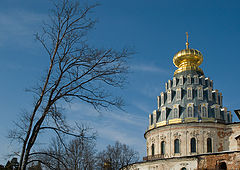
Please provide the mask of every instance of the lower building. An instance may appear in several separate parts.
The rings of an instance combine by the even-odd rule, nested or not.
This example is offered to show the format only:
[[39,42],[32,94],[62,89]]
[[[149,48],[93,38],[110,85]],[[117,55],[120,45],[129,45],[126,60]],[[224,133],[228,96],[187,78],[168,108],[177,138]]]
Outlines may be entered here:
[[240,169],[240,151],[225,151],[225,152],[203,154],[201,154],[189,156],[177,157],[168,158],[164,159],[165,158],[161,158],[149,159],[151,160],[136,163],[123,168],[123,169],[142,170],[194,170],[198,169],[203,170],[236,170]]

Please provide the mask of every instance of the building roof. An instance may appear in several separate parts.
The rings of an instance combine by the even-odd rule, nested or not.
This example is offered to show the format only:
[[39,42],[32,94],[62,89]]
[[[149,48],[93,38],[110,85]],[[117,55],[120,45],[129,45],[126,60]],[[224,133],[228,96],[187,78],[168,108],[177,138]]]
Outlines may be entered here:
[[[173,62],[178,69],[175,72],[173,78],[169,80],[165,84],[165,91],[161,92],[158,98],[158,108],[152,112],[149,116],[149,129],[170,124],[182,123],[189,122],[210,122],[231,123],[232,119],[231,112],[227,111],[227,108],[223,106],[223,101],[222,103],[223,96],[218,90],[213,88],[213,81],[209,78],[205,76],[203,72],[199,67],[203,60],[203,57],[200,51],[193,49],[189,49],[188,46],[189,44],[187,39],[186,49],[181,50],[173,57]],[[238,115],[240,119],[240,114],[238,114]],[[188,34],[187,37],[188,40]]]

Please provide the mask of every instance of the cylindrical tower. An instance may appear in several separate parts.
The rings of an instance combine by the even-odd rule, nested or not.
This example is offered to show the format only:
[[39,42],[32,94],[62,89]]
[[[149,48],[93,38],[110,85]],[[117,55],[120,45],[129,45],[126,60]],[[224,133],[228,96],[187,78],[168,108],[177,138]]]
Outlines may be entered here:
[[218,90],[214,89],[212,80],[204,75],[203,71],[199,67],[203,61],[203,56],[199,50],[189,48],[188,39],[186,43],[186,48],[176,53],[176,54],[173,58],[173,62],[178,69],[174,73],[173,78],[165,83],[165,91],[161,92],[157,98],[158,108],[149,115],[149,125],[147,130],[144,135],[147,141],[147,159],[162,158],[167,158],[181,156],[185,156],[227,150],[227,145],[222,144],[217,134],[223,132],[227,131],[226,126],[224,125],[231,123],[232,121],[231,113],[223,106],[222,95]]

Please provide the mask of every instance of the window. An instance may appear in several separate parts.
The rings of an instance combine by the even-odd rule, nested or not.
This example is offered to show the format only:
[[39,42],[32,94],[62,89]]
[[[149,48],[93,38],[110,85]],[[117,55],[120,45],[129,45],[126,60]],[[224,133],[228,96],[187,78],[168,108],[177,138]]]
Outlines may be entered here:
[[173,87],[176,87],[177,82],[176,77],[173,77]]
[[168,90],[167,95],[167,102],[170,103],[171,103],[172,97],[172,91],[170,90]]
[[188,117],[192,117],[192,107],[188,107]]
[[163,106],[165,101],[164,100],[164,93],[162,91],[161,96],[161,106]]
[[174,142],[174,153],[180,153],[180,152],[179,143],[180,145],[179,139],[175,139]]
[[175,104],[174,106],[173,104],[173,110],[172,117],[174,118],[178,118],[179,116],[179,104]]
[[195,153],[196,151],[196,139],[195,138],[191,138],[191,153]]
[[151,148],[152,152],[152,156],[154,156],[154,144],[152,144]]
[[210,80],[210,87],[213,87],[213,80]]
[[187,99],[190,100],[192,99],[192,87],[188,87],[187,90]]
[[187,77],[187,84],[191,84],[191,76],[189,74]]
[[215,118],[220,119],[220,110],[218,105],[215,105],[214,111],[215,115]]
[[207,108],[205,104],[201,106],[201,113],[202,117],[208,117],[207,114]]
[[206,109],[207,110],[205,106],[203,106],[202,109],[202,115],[203,117],[207,117],[206,111],[207,113]]
[[186,168],[184,167],[182,168],[180,169],[182,170],[186,170]]
[[220,119],[223,120],[224,120],[224,116],[225,112],[223,111],[221,111],[220,114]]
[[222,107],[222,100],[223,98],[222,93],[219,93],[219,103]]
[[166,109],[167,108],[163,107],[161,113],[161,121],[164,121],[166,118]]
[[202,86],[199,86],[197,91],[198,95],[198,99],[203,100],[203,90]]
[[219,95],[218,90],[213,91],[214,93],[214,97],[217,104],[219,104],[219,99],[218,101],[219,97],[218,93]]
[[176,100],[181,100],[181,88],[178,88],[176,91]]
[[197,75],[195,75],[194,78],[194,84],[199,84],[199,79]]
[[187,109],[187,117],[193,117],[193,104],[188,104]]
[[184,84],[184,80],[183,76],[180,76],[179,84],[182,85]]
[[202,85],[205,85],[205,76],[202,76]]
[[178,108],[174,108],[174,118],[178,118]]
[[208,100],[211,101],[212,101],[212,88],[208,88]]
[[212,139],[211,138],[207,138],[207,152],[212,152]]
[[165,153],[165,142],[163,140],[161,143],[161,155],[164,155]]
[[206,78],[207,83],[206,83],[208,87],[212,87],[210,85],[210,79],[208,78]]

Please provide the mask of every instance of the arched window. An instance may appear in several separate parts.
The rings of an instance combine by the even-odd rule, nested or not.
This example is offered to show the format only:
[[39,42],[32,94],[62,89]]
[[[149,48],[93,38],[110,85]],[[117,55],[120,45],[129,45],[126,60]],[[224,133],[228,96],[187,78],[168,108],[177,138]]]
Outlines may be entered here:
[[199,79],[197,75],[195,75],[194,78],[194,84],[199,84]]
[[189,74],[187,77],[187,84],[191,84],[191,76]]
[[202,85],[205,85],[205,76],[202,76]]
[[178,118],[178,108],[174,108],[174,118]]
[[151,148],[152,152],[152,156],[154,156],[154,144],[152,144]]
[[181,85],[185,84],[184,83],[184,79],[183,76],[180,76],[179,83]]
[[182,170],[186,170],[186,168],[184,167],[182,168],[180,169]]
[[197,92],[198,96],[198,99],[203,100],[203,89],[201,85],[200,88],[199,86]]
[[188,117],[193,117],[193,109],[190,105],[187,109]]
[[211,138],[207,138],[207,152],[212,152],[212,139]]
[[161,143],[161,155],[164,155],[165,153],[165,142],[163,140]]
[[173,77],[173,87],[176,87],[177,81],[176,77]]
[[188,88],[187,89],[187,99],[190,100],[192,99],[192,88],[190,87]]
[[191,153],[195,153],[196,151],[196,139],[195,138],[191,138]]
[[171,103],[172,99],[172,91],[170,90],[168,90],[167,95],[167,102],[170,103]]
[[211,101],[212,101],[212,88],[210,86],[208,89],[208,100]]
[[161,106],[163,106],[165,101],[164,100],[164,93],[162,91],[161,96]]
[[202,106],[202,110],[201,108],[202,113],[202,117],[207,117],[207,110],[206,106]]
[[176,100],[181,100],[181,88],[178,88],[176,91]]
[[179,149],[180,145],[179,147],[180,144],[179,139],[175,139],[174,142],[174,153],[180,153],[180,147]]
[[166,107],[162,107],[161,114],[161,121],[167,120],[166,119]]
[[216,105],[214,109],[215,117],[215,118],[220,119],[220,109],[218,105]]

